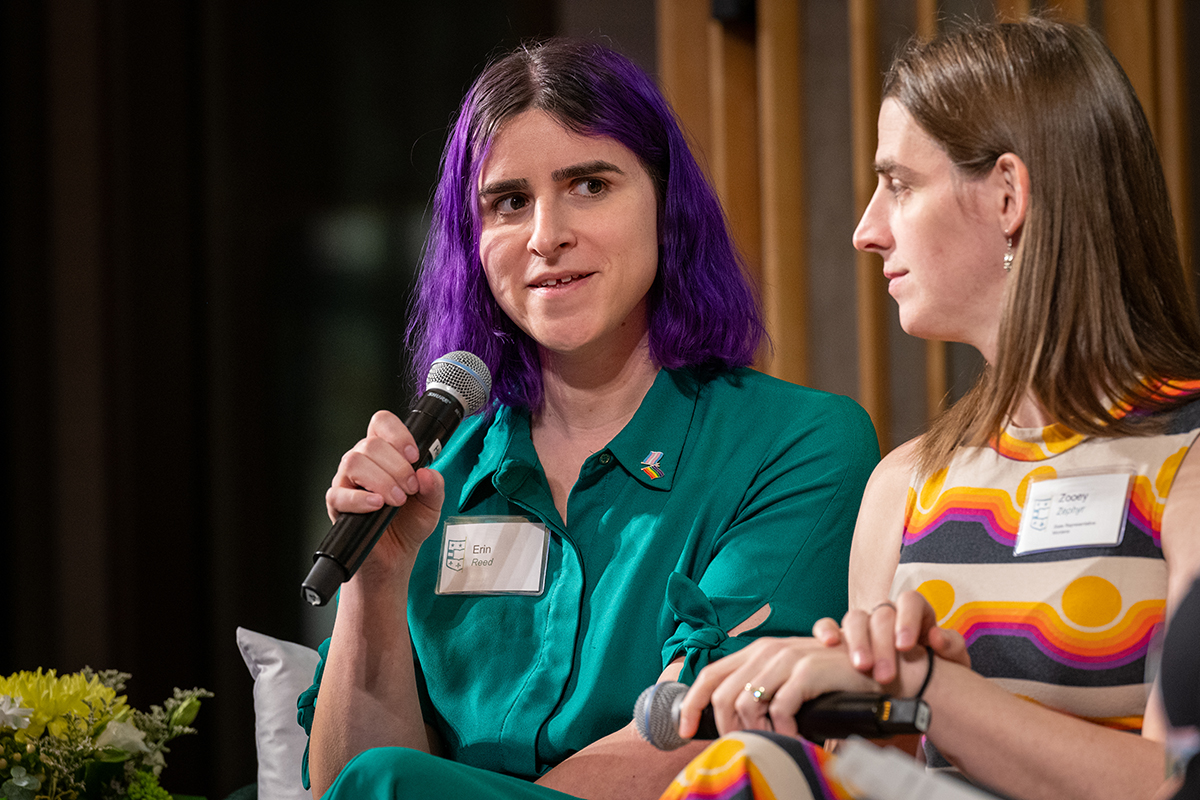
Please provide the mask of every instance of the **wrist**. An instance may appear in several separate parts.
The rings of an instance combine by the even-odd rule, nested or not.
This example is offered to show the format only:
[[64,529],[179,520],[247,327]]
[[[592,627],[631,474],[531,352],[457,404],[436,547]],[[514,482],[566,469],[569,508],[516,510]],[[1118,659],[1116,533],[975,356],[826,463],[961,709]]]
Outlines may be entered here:
[[911,698],[923,695],[927,689],[938,659],[930,648],[919,645],[906,652],[897,654],[898,666],[898,678],[886,686],[885,690],[894,697]]

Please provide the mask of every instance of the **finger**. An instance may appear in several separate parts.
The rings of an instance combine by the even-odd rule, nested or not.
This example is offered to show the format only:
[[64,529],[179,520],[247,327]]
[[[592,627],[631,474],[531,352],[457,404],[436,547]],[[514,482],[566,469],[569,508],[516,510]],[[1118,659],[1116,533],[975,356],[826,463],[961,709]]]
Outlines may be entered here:
[[360,442],[343,457],[333,481],[333,488],[363,489],[380,495],[389,504],[397,506],[402,505],[407,495],[416,493],[419,489],[412,467],[391,444],[377,437],[368,437]]
[[851,609],[843,618],[841,634],[849,653],[851,662],[855,668],[865,673],[870,671],[874,666],[871,631],[869,626],[870,616],[863,609]]
[[839,624],[831,618],[827,617],[819,620],[814,624],[812,632],[815,639],[825,646],[836,646],[842,643],[841,630]]
[[770,705],[769,712],[775,731],[787,735],[796,736],[800,733],[796,725],[795,718],[803,703],[831,691],[879,692],[883,688],[874,680],[855,669],[845,653],[833,650],[810,653],[792,663],[788,676],[775,692]]
[[444,501],[445,491],[445,484],[444,479],[440,472],[432,469],[422,468],[416,472],[415,476],[418,482],[418,489],[417,496],[424,505],[434,508],[439,511]]
[[794,663],[803,657],[807,648],[788,644],[780,646],[768,660],[757,662],[757,670],[740,675],[746,679],[735,699],[734,706],[737,718],[738,727],[745,730],[773,730],[770,713],[771,704],[778,689],[786,680]]
[[383,507],[385,503],[380,495],[360,489],[352,489],[337,487],[332,487],[326,491],[326,500],[327,512],[332,522],[335,522],[342,513],[371,513]]
[[714,693],[742,663],[748,657],[751,646],[709,664],[700,671],[682,700],[680,707],[679,728],[681,736],[689,738],[695,734],[698,727],[702,711],[712,703]]
[[905,591],[896,599],[896,617],[894,638],[896,650],[907,652],[920,642],[925,641],[928,631],[936,625],[937,619],[936,613],[923,595],[914,591]]
[[898,673],[896,654],[895,633],[897,614],[897,608],[890,603],[880,603],[870,616],[869,627],[871,637],[872,657],[874,664],[872,676],[878,683],[885,684],[891,682]]
[[391,443],[409,464],[416,463],[420,457],[420,453],[410,432],[399,417],[389,411],[381,410],[373,415],[368,426],[368,437],[377,436]]

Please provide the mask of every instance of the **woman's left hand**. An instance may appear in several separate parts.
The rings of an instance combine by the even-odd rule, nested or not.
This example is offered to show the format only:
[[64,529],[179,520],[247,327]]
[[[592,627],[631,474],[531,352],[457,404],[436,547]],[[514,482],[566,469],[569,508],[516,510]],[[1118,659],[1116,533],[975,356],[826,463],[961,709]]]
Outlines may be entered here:
[[743,649],[710,664],[701,671],[682,702],[680,710],[680,734],[685,737],[693,736],[698,726],[702,710],[711,703],[718,729],[723,734],[736,730],[771,730],[791,736],[798,735],[795,716],[802,703],[830,691],[881,692],[880,684],[855,669],[845,647],[827,647],[815,639],[795,637],[786,639],[766,638],[758,639]]

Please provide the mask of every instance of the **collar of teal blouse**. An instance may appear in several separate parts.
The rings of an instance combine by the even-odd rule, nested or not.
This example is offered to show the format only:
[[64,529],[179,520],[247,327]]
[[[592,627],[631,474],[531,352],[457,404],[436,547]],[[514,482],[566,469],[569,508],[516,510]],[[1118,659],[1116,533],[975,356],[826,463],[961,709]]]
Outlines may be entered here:
[[[698,380],[689,371],[661,369],[632,419],[604,450],[589,458],[595,459],[609,452],[625,471],[644,485],[654,490],[669,491],[688,435],[700,388]],[[465,509],[472,494],[482,482],[492,483],[497,473],[502,475],[507,488],[519,484],[522,479],[541,480],[536,453],[531,443],[529,415],[526,411],[500,406],[486,434],[477,461],[464,481],[458,501],[458,510]],[[662,453],[655,465],[662,474],[657,478],[642,468],[652,453]]]

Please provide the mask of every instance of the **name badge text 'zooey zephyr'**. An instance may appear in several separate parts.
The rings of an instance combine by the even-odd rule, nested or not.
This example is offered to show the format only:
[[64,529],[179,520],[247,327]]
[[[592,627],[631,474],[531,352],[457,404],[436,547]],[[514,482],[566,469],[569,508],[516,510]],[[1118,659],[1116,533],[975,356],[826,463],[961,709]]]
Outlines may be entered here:
[[519,516],[448,517],[443,530],[436,594],[507,594],[540,595],[544,590],[548,552],[549,534],[544,524]]
[[1126,470],[1064,475],[1056,478],[1031,481],[1022,513],[1014,555],[1019,555],[1066,548],[1115,546],[1121,542],[1133,483],[1133,472]]

